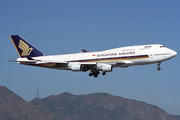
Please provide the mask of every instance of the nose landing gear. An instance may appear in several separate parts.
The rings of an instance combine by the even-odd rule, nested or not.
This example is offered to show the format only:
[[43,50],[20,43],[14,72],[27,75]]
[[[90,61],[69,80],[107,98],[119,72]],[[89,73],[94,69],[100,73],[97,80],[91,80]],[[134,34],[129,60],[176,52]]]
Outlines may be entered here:
[[160,65],[162,63],[158,63],[158,66],[157,71],[160,71],[161,70]]

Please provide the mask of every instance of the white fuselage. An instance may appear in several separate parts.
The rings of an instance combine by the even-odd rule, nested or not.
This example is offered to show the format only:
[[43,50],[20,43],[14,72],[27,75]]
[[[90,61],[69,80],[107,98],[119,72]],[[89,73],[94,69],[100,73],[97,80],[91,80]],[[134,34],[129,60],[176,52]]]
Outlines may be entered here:
[[[96,64],[101,63],[111,65],[114,67],[126,67],[134,65],[143,65],[147,64],[160,63],[169,59],[173,58],[177,53],[174,51],[168,48],[167,48],[160,44],[154,44],[150,45],[144,45],[136,46],[122,47],[108,50],[96,52],[74,53],[76,54],[55,55],[46,56],[34,57],[32,58],[34,59],[40,61],[35,63],[37,64],[46,63],[49,61],[52,63],[60,63],[64,62],[75,64],[84,64],[82,63],[91,64],[91,63]],[[18,61],[24,60],[27,58],[19,58]],[[63,67],[55,68],[56,69],[65,69],[64,66]],[[43,67],[47,67],[45,66],[40,66]]]

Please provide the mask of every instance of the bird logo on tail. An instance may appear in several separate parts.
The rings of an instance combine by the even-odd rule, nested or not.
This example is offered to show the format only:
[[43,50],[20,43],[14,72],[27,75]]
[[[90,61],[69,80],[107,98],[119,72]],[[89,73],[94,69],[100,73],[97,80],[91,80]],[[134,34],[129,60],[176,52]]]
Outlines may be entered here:
[[29,47],[26,43],[21,40],[20,39],[18,47],[23,51],[21,55],[22,56],[26,56],[30,55],[32,50],[33,50],[33,48],[29,48]]

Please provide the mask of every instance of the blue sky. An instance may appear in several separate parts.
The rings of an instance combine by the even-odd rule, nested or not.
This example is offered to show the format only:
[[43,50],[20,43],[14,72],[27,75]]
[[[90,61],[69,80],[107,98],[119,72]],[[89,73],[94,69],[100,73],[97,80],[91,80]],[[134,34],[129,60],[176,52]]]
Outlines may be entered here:
[[4,1],[0,0],[0,5],[0,49],[1,53],[0,60],[0,84],[7,87],[25,100],[30,101],[36,96],[37,87],[39,89],[40,99],[52,95],[57,95],[65,92],[69,92],[77,95],[95,93],[109,93],[114,95],[145,102],[159,107],[171,114],[180,115],[180,76],[179,72],[180,70],[179,55],[172,59],[161,64],[162,69],[159,73],[156,69],[158,64],[143,66],[137,66],[126,68],[119,68],[113,69],[113,72],[109,73],[105,76],[100,75],[97,79],[88,76],[89,72],[76,72],[55,70],[19,65],[15,63],[4,62],[3,60],[14,60],[19,57],[10,39],[9,35],[19,34],[35,46],[44,53],[48,55],[58,54],[75,53],[81,52],[80,49],[84,48],[90,51],[95,51],[133,45],[138,45],[158,43],[162,44],[169,48],[174,50],[179,53],[180,49],[179,45],[180,41],[180,1],[176,0],[171,1],[161,0],[157,1],[153,0],[140,0],[136,1],[132,0],[109,1],[105,0],[90,0],[92,1],[83,0],[75,1],[65,0],[57,1],[59,0],[45,1],[41,0],[37,1],[17,1],[8,0]]

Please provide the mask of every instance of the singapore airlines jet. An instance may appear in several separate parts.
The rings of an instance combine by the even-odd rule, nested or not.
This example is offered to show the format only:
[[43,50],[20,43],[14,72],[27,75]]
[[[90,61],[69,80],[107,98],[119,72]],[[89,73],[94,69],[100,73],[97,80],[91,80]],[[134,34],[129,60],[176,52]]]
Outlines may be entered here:
[[16,60],[10,62],[16,62],[20,64],[33,66],[49,68],[62,70],[81,71],[85,72],[90,70],[89,76],[91,76],[98,77],[99,71],[102,71],[102,75],[106,75],[106,72],[110,72],[114,69],[112,68],[121,67],[127,67],[137,65],[142,65],[158,63],[156,64],[158,65],[157,70],[159,71],[161,70],[160,65],[162,62],[170,59],[176,56],[177,54],[176,52],[160,44],[154,44],[146,45],[134,46],[122,47],[103,51],[93,52],[89,52],[81,48],[82,52],[82,53],[69,54],[59,55],[46,55],[40,51],[31,44],[25,40],[25,39],[18,35],[12,35],[10,36],[15,47],[20,57]]

